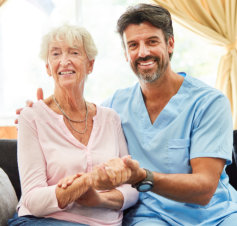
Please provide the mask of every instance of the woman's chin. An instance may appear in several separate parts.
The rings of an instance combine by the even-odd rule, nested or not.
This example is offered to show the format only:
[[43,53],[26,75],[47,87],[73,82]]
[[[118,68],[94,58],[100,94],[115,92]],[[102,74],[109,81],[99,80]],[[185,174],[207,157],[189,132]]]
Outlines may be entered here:
[[77,88],[80,87],[84,87],[84,82],[86,81],[82,78],[78,78],[75,76],[70,76],[66,77],[62,76],[63,77],[59,77],[57,81],[55,82],[58,83],[59,87],[64,88],[62,89],[67,89],[71,90],[77,87]]
[[76,83],[77,83],[75,79],[69,79],[65,80],[61,80],[59,81],[60,87],[62,87],[66,89],[73,89],[71,88],[75,87]]

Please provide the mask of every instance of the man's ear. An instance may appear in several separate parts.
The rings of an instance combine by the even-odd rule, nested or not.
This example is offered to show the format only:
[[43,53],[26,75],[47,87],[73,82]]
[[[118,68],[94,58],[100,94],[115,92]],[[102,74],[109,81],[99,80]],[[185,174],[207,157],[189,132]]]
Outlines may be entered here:
[[169,37],[168,44],[168,50],[169,54],[173,53],[174,45],[174,37],[172,36],[173,37]]
[[46,70],[48,75],[51,76],[52,75],[51,70],[48,63],[44,66],[46,66]]

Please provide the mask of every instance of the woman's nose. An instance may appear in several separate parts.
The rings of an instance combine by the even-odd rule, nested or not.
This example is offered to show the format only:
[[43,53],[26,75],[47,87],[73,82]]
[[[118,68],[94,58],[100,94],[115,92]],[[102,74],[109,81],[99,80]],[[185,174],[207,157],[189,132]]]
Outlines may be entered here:
[[66,55],[65,56],[64,54],[60,60],[60,65],[63,66],[68,66],[71,62],[70,58]]

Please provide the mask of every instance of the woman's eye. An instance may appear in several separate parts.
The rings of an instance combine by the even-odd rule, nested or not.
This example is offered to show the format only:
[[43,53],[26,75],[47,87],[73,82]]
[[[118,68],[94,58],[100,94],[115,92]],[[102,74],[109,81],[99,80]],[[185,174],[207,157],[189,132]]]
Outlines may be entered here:
[[74,49],[72,49],[72,51],[71,49],[69,53],[73,55],[79,55],[80,53],[78,50]]
[[53,52],[52,55],[54,56],[58,56],[60,54],[57,52]]

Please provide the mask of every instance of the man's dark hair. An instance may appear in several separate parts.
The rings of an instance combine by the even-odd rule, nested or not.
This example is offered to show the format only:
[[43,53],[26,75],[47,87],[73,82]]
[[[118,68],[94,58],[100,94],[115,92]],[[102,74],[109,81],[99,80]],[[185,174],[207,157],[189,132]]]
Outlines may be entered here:
[[162,7],[157,5],[145,4],[137,4],[139,5],[132,6],[128,8],[126,12],[122,14],[117,23],[117,30],[123,41],[123,33],[127,26],[131,24],[139,24],[144,22],[148,22],[152,24],[154,26],[162,30],[165,38],[165,41],[168,42],[169,37],[173,37],[173,31],[171,15],[170,15],[169,11]]

